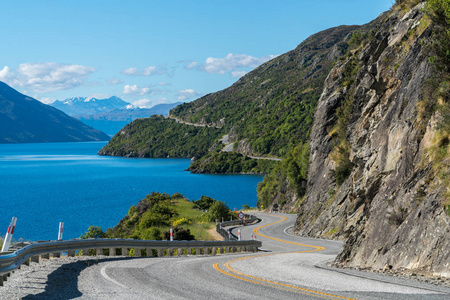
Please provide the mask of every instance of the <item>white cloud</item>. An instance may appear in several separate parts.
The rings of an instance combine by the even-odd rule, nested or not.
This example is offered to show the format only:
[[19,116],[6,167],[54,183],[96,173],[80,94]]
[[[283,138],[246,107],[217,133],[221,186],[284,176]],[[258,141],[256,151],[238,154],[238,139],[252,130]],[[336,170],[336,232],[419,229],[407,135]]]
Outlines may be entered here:
[[148,87],[145,87],[141,89],[139,93],[141,95],[147,94],[150,90]]
[[135,67],[130,67],[132,68],[123,69],[121,72],[122,74],[131,75],[136,75],[138,71],[139,70]]
[[20,64],[18,69],[12,73],[8,67],[3,68],[0,74],[0,76],[16,88],[28,89],[37,93],[43,93],[74,88],[84,84],[84,79],[90,74],[96,72],[95,68],[87,66],[62,64],[50,62],[44,63],[28,63]]
[[159,82],[159,84],[158,82],[159,86],[170,86],[170,83],[164,82]]
[[199,92],[192,89],[183,89],[185,90],[180,90],[176,93],[178,93],[178,100],[181,101],[195,97],[201,96],[203,94]]
[[108,79],[107,82],[107,83],[111,85],[115,85],[123,83],[124,81],[120,79],[116,78],[110,78],[112,79]]
[[123,94],[134,94],[139,92],[139,87],[138,89],[137,85],[125,85],[124,87]]
[[137,94],[142,95],[147,94],[150,92],[150,88],[146,87],[142,88],[140,88],[136,85],[125,85],[124,87],[123,94]]
[[149,66],[144,68],[142,72],[139,72],[138,68],[136,67],[132,67],[125,69],[121,71],[122,74],[138,76],[146,76],[163,75],[167,75],[172,76],[173,74],[169,72],[169,71],[166,65],[161,65],[163,66]]
[[[221,74],[230,73],[234,77],[241,77],[247,72],[272,59],[276,57],[276,55],[269,55],[259,58],[244,54],[237,54],[229,53],[223,58],[219,58],[209,57],[205,60],[204,64],[198,66],[197,69],[203,71],[207,72],[211,74]],[[186,66],[187,67],[193,68],[195,67],[192,63]]]
[[8,66],[4,66],[2,70],[0,70],[0,80],[2,81],[6,80],[7,76],[8,77],[10,70],[10,68]]
[[194,61],[185,66],[186,69],[194,69],[196,66],[197,68],[198,62],[196,61]]
[[142,74],[142,75],[147,76],[153,75],[157,74],[158,71],[156,66],[149,66],[145,68],[144,69],[144,70]]
[[132,103],[134,107],[146,108],[150,108],[158,104],[167,103],[167,100],[169,100],[165,97],[161,97],[155,100],[149,99],[141,99],[136,101]]

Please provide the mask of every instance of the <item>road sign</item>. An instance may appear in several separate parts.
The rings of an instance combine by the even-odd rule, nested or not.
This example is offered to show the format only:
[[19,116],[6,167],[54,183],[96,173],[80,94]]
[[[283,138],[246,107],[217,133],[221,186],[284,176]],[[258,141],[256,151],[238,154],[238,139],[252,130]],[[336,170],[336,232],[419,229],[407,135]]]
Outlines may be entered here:
[[241,211],[238,215],[239,219],[244,219],[244,213],[242,212]]

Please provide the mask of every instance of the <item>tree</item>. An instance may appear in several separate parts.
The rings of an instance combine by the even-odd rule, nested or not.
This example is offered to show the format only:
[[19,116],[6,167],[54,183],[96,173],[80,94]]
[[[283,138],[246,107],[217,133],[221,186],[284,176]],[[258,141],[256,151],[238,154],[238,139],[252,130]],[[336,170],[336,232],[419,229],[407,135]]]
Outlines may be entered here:
[[92,225],[88,227],[88,229],[85,234],[80,236],[81,239],[98,238],[104,238],[105,236],[105,234],[101,228],[101,226],[94,226]]
[[216,219],[221,220],[221,218],[228,219],[230,216],[230,210],[226,204],[224,202],[220,201],[215,201],[210,208],[209,213],[209,220],[212,222],[216,220]]

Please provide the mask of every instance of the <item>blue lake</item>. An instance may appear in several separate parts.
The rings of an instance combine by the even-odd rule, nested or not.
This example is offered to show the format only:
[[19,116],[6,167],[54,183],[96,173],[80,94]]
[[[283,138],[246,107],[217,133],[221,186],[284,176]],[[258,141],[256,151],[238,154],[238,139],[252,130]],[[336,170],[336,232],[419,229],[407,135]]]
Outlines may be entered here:
[[7,144],[0,144],[0,235],[4,236],[12,217],[18,217],[13,239],[36,240],[57,239],[59,222],[64,222],[64,239],[78,238],[91,225],[98,225],[104,229],[115,226],[127,213],[130,206],[135,204],[153,191],[171,194],[178,192],[191,200],[196,200],[205,195],[226,202],[231,209],[240,209],[243,204],[256,205],[256,185],[262,180],[262,176],[250,175],[212,175],[192,174],[184,170],[189,166],[190,161],[186,159],[143,159],[108,157],[95,155],[107,142],[91,142],[87,143]]

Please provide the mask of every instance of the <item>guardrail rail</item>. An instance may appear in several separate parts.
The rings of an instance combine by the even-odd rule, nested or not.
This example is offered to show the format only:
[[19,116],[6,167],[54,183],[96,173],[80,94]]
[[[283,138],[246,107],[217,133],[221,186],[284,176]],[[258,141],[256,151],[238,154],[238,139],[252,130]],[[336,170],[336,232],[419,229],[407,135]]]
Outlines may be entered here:
[[235,252],[256,252],[262,244],[261,241],[248,240],[240,241],[233,240],[219,241],[168,241],[146,240],[118,239],[74,239],[76,240],[58,241],[38,242],[30,244],[13,252],[0,253],[0,287],[3,283],[12,272],[17,269],[23,264],[28,265],[32,262],[38,262],[43,258],[60,257],[61,252],[67,252],[69,256],[82,255],[88,255],[129,256],[130,249],[134,249],[134,256],[137,257],[147,256],[145,257],[158,256],[156,257],[179,255],[212,255]]

